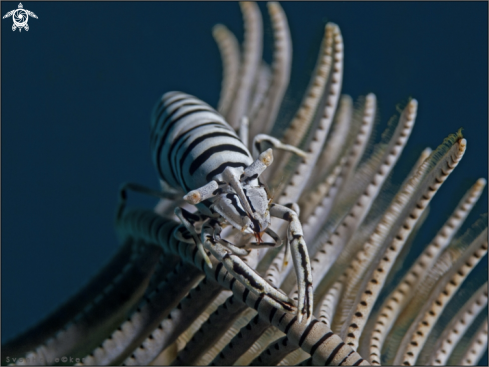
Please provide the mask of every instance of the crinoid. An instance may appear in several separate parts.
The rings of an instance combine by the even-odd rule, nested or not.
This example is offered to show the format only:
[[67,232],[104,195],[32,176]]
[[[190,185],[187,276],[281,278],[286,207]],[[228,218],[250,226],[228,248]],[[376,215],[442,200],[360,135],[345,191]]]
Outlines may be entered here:
[[[343,36],[338,25],[326,22],[317,61],[302,99],[293,107],[301,82],[289,81],[293,51],[286,14],[278,3],[267,4],[272,32],[272,56],[262,55],[263,29],[262,12],[256,3],[241,3],[245,31],[242,46],[226,26],[216,25],[212,31],[223,60],[222,92],[216,108],[236,129],[245,115],[250,121],[249,139],[260,133],[270,133],[284,142],[307,151],[307,158],[298,158],[287,152],[275,152],[275,160],[264,177],[275,203],[297,202],[312,266],[314,294],[314,315],[310,323],[299,323],[295,313],[278,309],[246,288],[212,257],[213,269],[209,268],[195,246],[177,241],[172,234],[178,224],[172,210],[183,201],[162,199],[155,208],[136,209],[131,198],[121,197],[115,224],[122,246],[97,275],[64,304],[37,325],[2,345],[2,363],[95,364],[255,365],[332,364],[476,364],[487,349],[487,214],[463,224],[483,191],[487,180],[469,175],[470,181],[446,191],[445,181],[452,171],[462,169],[472,146],[470,138],[465,139],[457,125],[472,128],[461,121],[449,131],[418,119],[418,133],[412,127],[425,100],[410,98],[397,106],[398,113],[381,128],[376,96],[371,92],[355,101],[342,93],[344,57]],[[296,279],[290,264],[284,267],[284,250],[254,250],[242,258],[270,283],[296,298]],[[435,148],[413,147],[406,157],[399,157],[411,134],[429,134],[439,145]],[[155,94],[178,88],[206,100],[195,90],[186,90],[184,85],[155,86]],[[285,4],[292,21],[296,9],[302,9],[303,4]],[[178,49],[164,49],[164,57],[179,59]],[[369,4],[345,4],[358,12]],[[285,228],[272,221],[273,228],[282,237]],[[235,244],[248,238],[231,232]],[[437,223],[430,218],[441,210],[445,212]],[[22,225],[42,218],[27,219],[24,214]],[[92,233],[92,242],[105,245]],[[447,203],[440,205],[438,190]],[[440,229],[426,230],[426,224]],[[384,130],[377,139],[375,130]]]

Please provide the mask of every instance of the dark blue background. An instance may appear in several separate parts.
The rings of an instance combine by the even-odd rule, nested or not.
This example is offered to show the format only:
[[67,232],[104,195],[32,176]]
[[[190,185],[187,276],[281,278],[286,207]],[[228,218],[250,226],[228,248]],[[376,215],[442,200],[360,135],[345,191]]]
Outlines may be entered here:
[[[117,191],[121,182],[132,181],[158,188],[158,183],[149,152],[149,116],[154,103],[165,91],[180,90],[195,95],[213,105],[217,104],[221,82],[221,65],[218,51],[211,35],[212,25],[223,22],[242,40],[242,21],[238,3],[24,2],[24,8],[33,11],[40,19],[29,19],[30,31],[11,31],[12,18],[2,20],[1,48],[2,106],[2,342],[32,325],[81,287],[110,257],[119,245],[113,227]],[[287,107],[291,110],[300,100],[317,56],[325,22],[333,21],[341,27],[345,44],[345,69],[343,91],[354,97],[373,91],[378,97],[383,125],[394,112],[396,104],[412,96],[419,100],[419,112],[416,126],[400,163],[413,161],[425,146],[437,147],[448,134],[462,127],[469,144],[464,159],[434,199],[430,216],[418,240],[422,243],[429,241],[467,188],[479,177],[487,177],[487,3],[423,3],[283,3],[291,29],[294,53],[293,72]],[[487,209],[487,189],[470,218],[469,224]],[[153,206],[154,200],[133,197],[130,205]],[[18,2],[2,2],[2,15],[17,8]],[[266,26],[265,45],[270,46],[271,32]],[[264,55],[270,62],[270,51]]]

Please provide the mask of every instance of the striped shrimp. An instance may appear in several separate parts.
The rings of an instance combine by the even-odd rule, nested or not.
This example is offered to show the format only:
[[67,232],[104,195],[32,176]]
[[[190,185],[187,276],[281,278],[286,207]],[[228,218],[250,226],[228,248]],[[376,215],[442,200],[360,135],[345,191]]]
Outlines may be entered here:
[[[304,157],[304,152],[292,146],[283,144],[271,136],[260,134],[255,137],[252,145],[253,157],[242,139],[217,111],[199,99],[180,92],[167,92],[156,106],[152,115],[150,142],[152,158],[163,187],[185,192],[183,199],[197,207],[197,211],[193,213],[177,206],[175,213],[182,223],[175,231],[174,235],[178,240],[196,245],[208,265],[212,269],[212,264],[205,250],[207,250],[225,266],[227,270],[252,292],[267,298],[272,305],[287,311],[293,311],[295,307],[292,300],[280,290],[272,286],[241,259],[254,248],[277,247],[282,245],[282,239],[270,228],[271,216],[288,221],[286,252],[291,252],[299,287],[297,314],[299,322],[305,317],[308,323],[312,316],[313,303],[311,266],[298,215],[289,205],[284,206],[272,203],[265,186],[257,178],[273,161],[272,148],[260,152],[262,145],[265,141],[274,148],[286,150]],[[257,241],[240,248],[219,235],[228,224],[245,234],[252,234]],[[247,136],[247,121],[244,117],[240,131],[241,137]],[[154,194],[153,190],[145,190],[136,185],[129,185],[133,189]],[[264,242],[261,237],[266,233],[274,242]],[[171,197],[172,193],[163,192],[159,196]]]

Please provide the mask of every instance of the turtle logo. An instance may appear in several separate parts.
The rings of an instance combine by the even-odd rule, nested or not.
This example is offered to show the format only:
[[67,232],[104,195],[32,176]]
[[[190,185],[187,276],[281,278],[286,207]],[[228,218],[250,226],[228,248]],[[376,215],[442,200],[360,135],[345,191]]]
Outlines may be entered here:
[[23,27],[27,32],[29,29],[29,27],[27,23],[28,21],[29,16],[30,16],[37,19],[39,17],[32,12],[28,10],[23,9],[23,5],[19,2],[18,8],[7,13],[3,16],[3,19],[7,18],[11,16],[13,17],[13,21],[12,30],[15,31],[18,27],[19,33]]

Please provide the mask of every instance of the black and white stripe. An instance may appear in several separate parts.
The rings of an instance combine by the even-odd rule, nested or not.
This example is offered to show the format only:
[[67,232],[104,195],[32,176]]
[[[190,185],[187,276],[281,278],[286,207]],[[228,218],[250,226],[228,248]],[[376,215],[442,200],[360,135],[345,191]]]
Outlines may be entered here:
[[183,188],[185,192],[201,187],[223,172],[226,167],[241,167],[245,168],[253,162],[251,154],[235,132],[218,112],[204,102],[192,96],[179,92],[167,92],[155,108],[151,120],[151,130],[150,143],[153,161],[157,169],[160,178],[175,188]]

